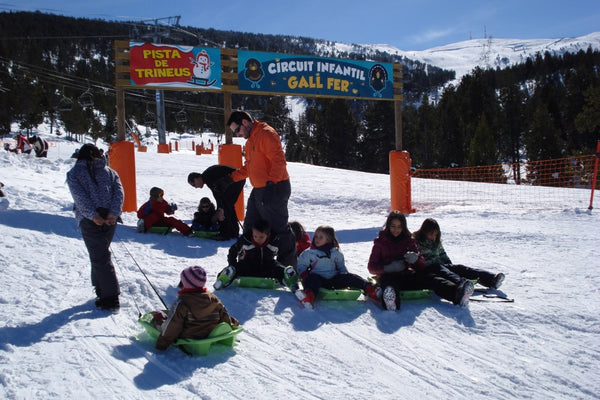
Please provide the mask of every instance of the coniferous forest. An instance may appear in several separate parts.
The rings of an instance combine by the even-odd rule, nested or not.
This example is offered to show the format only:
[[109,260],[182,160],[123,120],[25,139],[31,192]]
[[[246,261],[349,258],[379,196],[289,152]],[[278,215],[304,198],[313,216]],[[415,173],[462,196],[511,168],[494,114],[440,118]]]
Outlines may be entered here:
[[[310,38],[257,34],[186,27],[170,31],[165,43],[234,48],[295,54],[401,63],[404,67],[403,148],[410,152],[414,166],[421,168],[486,165],[525,159],[538,160],[594,153],[600,134],[600,52],[590,50],[561,55],[538,54],[524,63],[504,69],[476,69],[453,86],[445,84],[455,78],[454,73],[401,57],[356,46],[356,52],[317,51],[325,42]],[[77,139],[84,134],[112,141],[116,138],[113,40],[139,39],[153,27],[136,22],[113,22],[65,17],[40,13],[0,13],[0,135],[10,134],[10,125],[15,122],[26,132],[46,120],[52,123],[54,133]],[[233,95],[233,107],[249,110],[258,118],[275,126],[285,142],[288,160],[373,172],[388,172],[388,151],[395,149],[394,112],[393,102],[318,98],[305,98],[305,112],[293,122],[283,96]],[[198,133],[205,131],[223,132],[223,97],[219,93],[170,91],[165,94],[167,131]],[[147,117],[155,111],[155,91],[126,91],[126,116],[130,125],[152,125]],[[185,119],[177,118],[183,111]]]

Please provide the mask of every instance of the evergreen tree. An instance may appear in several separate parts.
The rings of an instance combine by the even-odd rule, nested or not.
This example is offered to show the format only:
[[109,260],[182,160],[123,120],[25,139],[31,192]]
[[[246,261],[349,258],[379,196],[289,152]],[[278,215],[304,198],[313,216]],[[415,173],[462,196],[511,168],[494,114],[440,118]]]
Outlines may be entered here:
[[476,128],[473,136],[470,142],[469,150],[469,154],[467,162],[468,166],[477,166],[492,165],[497,163],[497,149],[493,133],[487,122],[485,115],[483,115]]
[[353,168],[357,163],[356,138],[357,139],[358,124],[355,119],[350,108],[348,101],[344,99],[317,99],[318,109],[315,122],[315,145],[314,152],[319,154],[320,165],[342,168]]
[[395,149],[395,119],[393,103],[386,101],[371,101],[366,104],[363,123],[358,141],[359,155],[357,167],[362,171],[379,172],[385,172],[389,171],[389,152]]
[[562,157],[562,143],[560,137],[560,132],[553,121],[552,117],[545,103],[539,102],[533,114],[529,128],[524,136],[524,143],[527,153],[527,158],[532,161],[543,160]]
[[[581,111],[575,118],[575,126],[580,133],[589,137],[593,141],[588,141],[588,143],[600,140],[600,84],[595,86],[590,87],[584,91],[583,96],[585,101]],[[594,153],[596,149],[592,146],[586,148],[586,153]]]
[[508,83],[500,89],[499,99],[501,110],[499,127],[500,129],[500,134],[498,138],[499,150],[501,159],[516,163],[520,161],[520,150],[523,132],[523,110],[526,99],[524,94],[515,81]]

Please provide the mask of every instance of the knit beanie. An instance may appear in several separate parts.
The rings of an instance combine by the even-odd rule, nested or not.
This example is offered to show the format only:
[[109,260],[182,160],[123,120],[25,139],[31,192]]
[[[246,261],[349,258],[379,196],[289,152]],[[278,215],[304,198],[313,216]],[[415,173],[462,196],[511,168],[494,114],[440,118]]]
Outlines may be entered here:
[[205,270],[199,266],[192,266],[183,270],[180,275],[181,282],[184,289],[188,289],[203,288],[205,284],[207,279]]
[[159,194],[163,193],[165,192],[160,188],[156,187],[152,187],[150,191],[150,196],[152,199],[156,199],[161,195]]

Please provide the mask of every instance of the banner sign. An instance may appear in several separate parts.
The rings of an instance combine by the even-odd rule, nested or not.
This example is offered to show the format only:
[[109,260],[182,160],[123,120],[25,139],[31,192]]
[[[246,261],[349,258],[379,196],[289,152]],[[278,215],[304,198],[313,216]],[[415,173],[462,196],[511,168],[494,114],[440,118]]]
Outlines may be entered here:
[[221,89],[222,85],[221,74],[220,50],[209,48],[135,42],[130,42],[130,81],[132,85],[141,86],[162,86],[170,88]]
[[238,55],[238,89],[246,91],[267,92],[274,92],[292,95],[327,95],[331,96],[393,99],[393,64],[303,56],[247,51],[239,50]]

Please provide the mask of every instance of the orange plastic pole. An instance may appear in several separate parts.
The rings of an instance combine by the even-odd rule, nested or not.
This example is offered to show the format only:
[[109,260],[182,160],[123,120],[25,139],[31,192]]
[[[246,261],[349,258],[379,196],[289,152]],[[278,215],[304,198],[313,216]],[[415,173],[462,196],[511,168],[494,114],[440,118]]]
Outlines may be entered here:
[[170,153],[170,147],[168,144],[164,143],[157,145],[157,149],[158,153]]
[[178,142],[179,144],[178,140],[176,143],[175,141],[175,151],[178,151]]
[[[241,145],[233,144],[224,144],[219,146],[218,160],[220,165],[228,165],[235,168],[239,168],[242,167],[242,149]],[[243,221],[244,217],[244,199],[243,190],[242,190],[236,202],[235,207],[237,216],[239,221]]]
[[124,190],[124,201],[122,211],[127,212],[134,212],[137,210],[136,191],[135,153],[133,142],[125,141],[116,142],[110,143],[108,154],[108,159],[110,167],[118,173]]
[[597,142],[597,146],[596,150],[593,175],[591,191],[590,203],[588,209],[591,210],[593,209],[593,198],[597,180],[598,168],[598,161],[600,157],[600,140],[598,141]]
[[392,151],[389,153],[390,175],[391,207],[392,210],[398,210],[405,214],[413,213],[416,211],[411,204],[411,183],[410,170],[412,162],[409,152],[403,151]]
[[203,149],[200,145],[196,145],[198,146],[195,146],[195,151],[196,155],[201,155],[203,153]]

